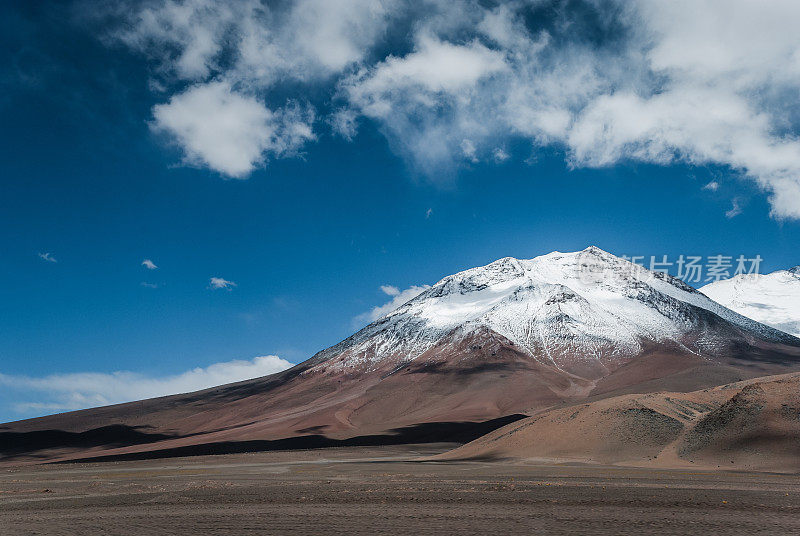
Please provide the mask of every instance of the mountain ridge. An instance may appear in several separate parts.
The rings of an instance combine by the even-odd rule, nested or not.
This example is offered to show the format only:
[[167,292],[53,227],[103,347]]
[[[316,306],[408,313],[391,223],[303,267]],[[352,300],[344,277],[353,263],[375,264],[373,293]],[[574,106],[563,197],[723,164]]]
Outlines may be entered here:
[[[528,260],[506,257],[481,267],[472,268],[443,278],[433,286],[336,345],[315,355],[312,359],[321,363],[350,350],[351,360],[340,360],[333,368],[359,367],[371,360],[376,364],[384,358],[412,361],[453,332],[481,325],[502,335],[535,357],[540,353],[571,351],[586,354],[633,354],[642,349],[642,341],[655,342],[680,338],[704,320],[699,309],[716,315],[740,329],[751,331],[772,342],[800,341],[720,306],[679,279],[649,270],[618,258],[593,246],[580,252],[568,253],[555,252]],[[716,340],[699,341],[691,350],[700,354],[709,353]],[[397,357],[397,353],[406,353],[404,360]]]

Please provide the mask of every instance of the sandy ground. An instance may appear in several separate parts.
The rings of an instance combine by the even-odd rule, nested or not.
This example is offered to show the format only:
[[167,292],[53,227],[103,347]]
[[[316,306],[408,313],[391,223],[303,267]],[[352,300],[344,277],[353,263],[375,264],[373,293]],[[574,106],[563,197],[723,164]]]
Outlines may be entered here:
[[419,462],[414,459],[439,453],[454,445],[427,445],[371,448],[344,448],[89,464],[57,464],[0,470],[0,536],[92,534],[195,535],[224,534],[468,534],[660,534],[800,534],[800,475],[643,469],[582,465],[550,465],[531,462]]

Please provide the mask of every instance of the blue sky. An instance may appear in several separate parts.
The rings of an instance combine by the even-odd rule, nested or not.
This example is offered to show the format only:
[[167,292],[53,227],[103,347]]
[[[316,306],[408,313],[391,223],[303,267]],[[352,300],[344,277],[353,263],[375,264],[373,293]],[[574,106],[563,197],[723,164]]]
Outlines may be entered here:
[[[164,3],[5,2],[0,9],[0,159],[2,163],[0,301],[0,422],[117,400],[99,385],[133,398],[276,370],[341,340],[398,292],[504,256],[528,258],[555,250],[573,251],[593,244],[619,255],[762,255],[764,272],[800,264],[799,38],[782,26],[796,6],[780,3],[722,28],[715,3],[682,6],[707,25],[693,33],[680,11],[627,4],[598,11],[591,2],[539,2],[427,4],[299,1],[265,6],[252,2],[214,3],[196,0]],[[213,288],[211,277],[236,283],[228,288]]]

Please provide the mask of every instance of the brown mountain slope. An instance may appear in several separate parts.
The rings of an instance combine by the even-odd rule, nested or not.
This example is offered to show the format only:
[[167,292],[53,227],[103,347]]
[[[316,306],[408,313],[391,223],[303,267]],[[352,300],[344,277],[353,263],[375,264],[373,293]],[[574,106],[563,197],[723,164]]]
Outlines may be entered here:
[[689,393],[656,393],[640,395],[623,395],[586,404],[546,411],[498,429],[472,442],[434,458],[440,460],[479,458],[520,458],[540,460],[646,466],[712,468],[800,472],[800,373],[744,381]]
[[[448,347],[445,353],[430,352],[422,362],[412,362],[401,368],[386,368],[350,374],[316,369],[306,363],[276,375],[197,392],[62,414],[0,425],[0,462],[50,461],[102,456],[115,456],[182,448],[181,453],[192,454],[191,446],[204,445],[198,452],[246,449],[244,442],[307,438],[307,443],[252,444],[252,450],[290,446],[324,446],[319,437],[338,439],[399,433],[395,440],[405,441],[398,429],[410,430],[423,423],[480,422],[513,414],[528,413],[550,407],[611,396],[625,390],[664,390],[687,391],[751,377],[796,370],[796,358],[775,352],[769,360],[710,360],[666,348],[654,349],[612,370],[598,382],[562,373],[533,360],[496,334],[485,333],[465,340],[456,353]],[[66,436],[61,442],[38,444],[28,434],[44,431],[95,434],[95,441]],[[428,436],[429,440],[448,440],[448,427],[440,427],[441,434]],[[116,433],[91,432],[111,426],[116,427]]]

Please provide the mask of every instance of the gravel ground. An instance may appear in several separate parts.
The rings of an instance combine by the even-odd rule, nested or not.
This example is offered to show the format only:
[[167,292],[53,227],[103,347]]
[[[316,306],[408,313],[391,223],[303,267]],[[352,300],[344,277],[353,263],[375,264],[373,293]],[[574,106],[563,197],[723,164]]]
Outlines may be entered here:
[[125,535],[306,534],[310,535],[365,534],[549,534],[636,534],[710,534],[800,534],[800,476],[764,473],[696,472],[579,465],[553,465],[511,462],[417,462],[413,459],[443,451],[448,445],[427,445],[244,454],[129,462],[32,466],[0,469],[0,536],[47,535]]

